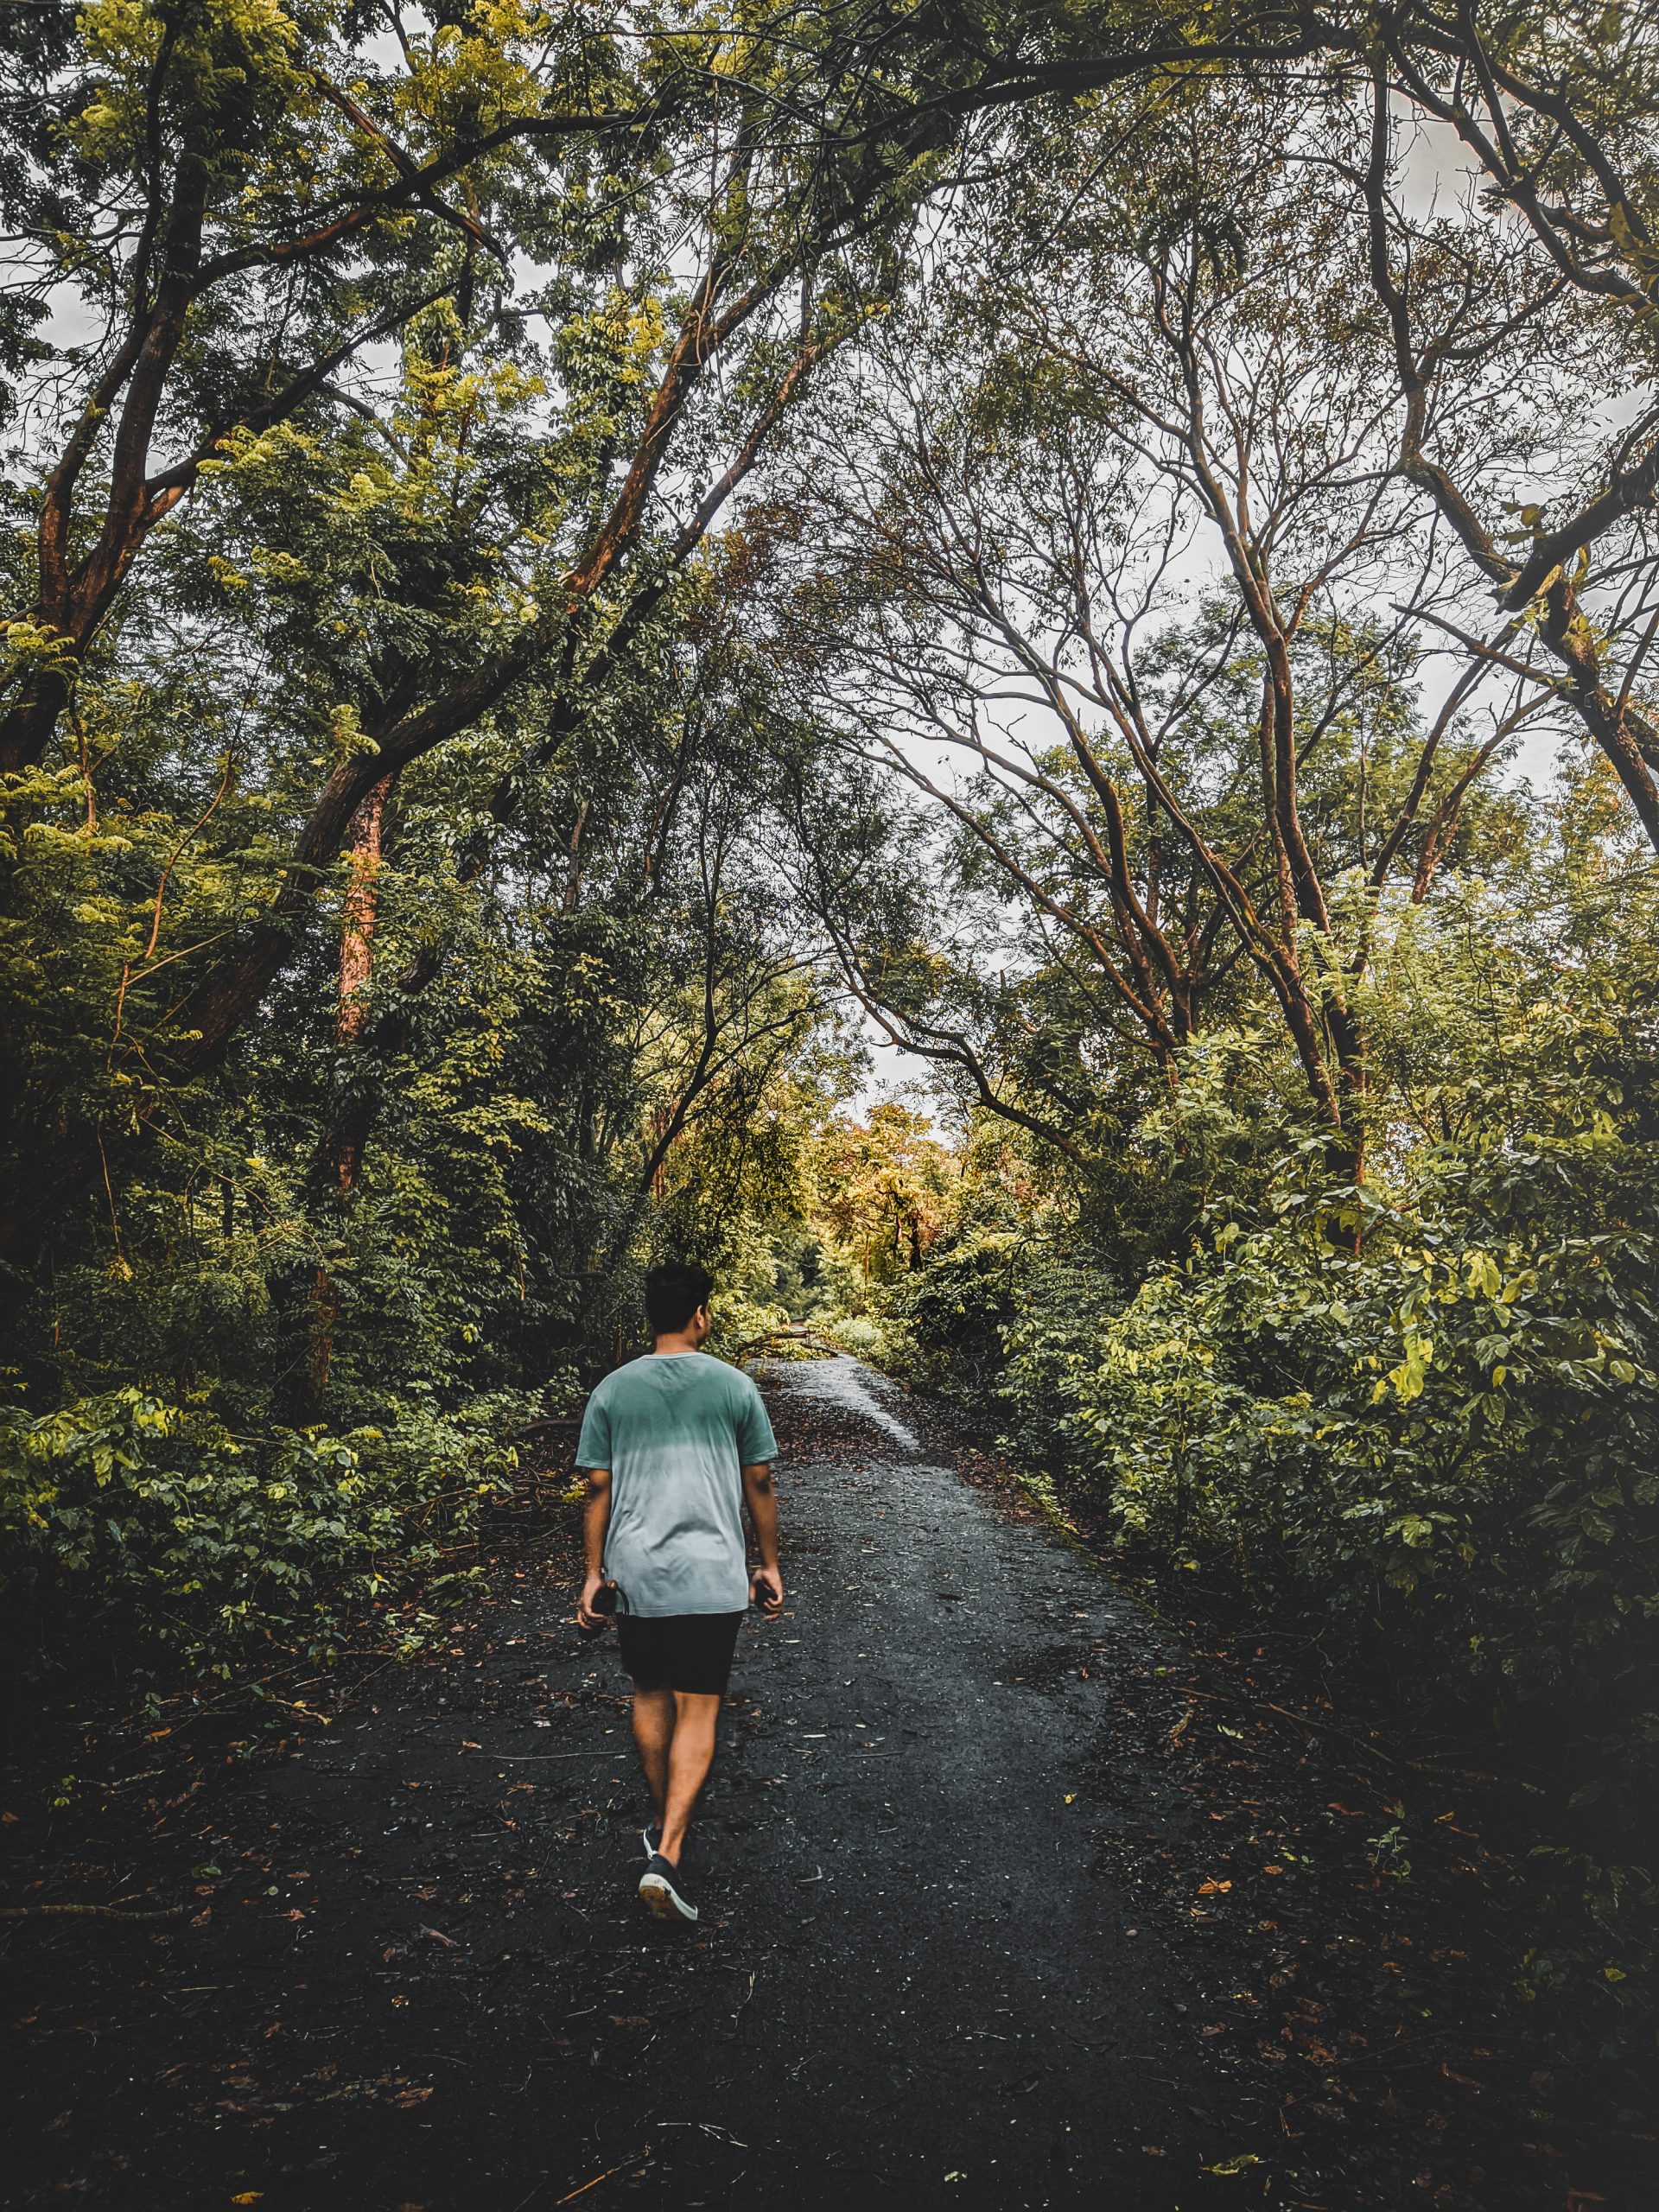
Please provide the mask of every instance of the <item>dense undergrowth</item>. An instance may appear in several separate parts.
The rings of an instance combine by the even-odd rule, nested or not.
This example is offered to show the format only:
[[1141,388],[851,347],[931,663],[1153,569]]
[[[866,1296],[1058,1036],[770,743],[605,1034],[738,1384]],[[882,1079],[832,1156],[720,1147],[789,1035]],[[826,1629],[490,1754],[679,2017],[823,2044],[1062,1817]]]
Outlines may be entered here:
[[213,1414],[177,1408],[129,1385],[38,1417],[0,1414],[5,1481],[0,1487],[0,1535],[9,1563],[9,1638],[25,1651],[67,1658],[66,1636],[111,1644],[129,1661],[226,1679],[292,1656],[326,1664],[376,1611],[387,1611],[387,1641],[400,1657],[422,1649],[441,1608],[461,1596],[477,1570],[449,1560],[474,1533],[481,1504],[509,1486],[515,1453],[480,1427],[391,1405],[385,1426],[334,1436],[315,1427],[238,1439]]

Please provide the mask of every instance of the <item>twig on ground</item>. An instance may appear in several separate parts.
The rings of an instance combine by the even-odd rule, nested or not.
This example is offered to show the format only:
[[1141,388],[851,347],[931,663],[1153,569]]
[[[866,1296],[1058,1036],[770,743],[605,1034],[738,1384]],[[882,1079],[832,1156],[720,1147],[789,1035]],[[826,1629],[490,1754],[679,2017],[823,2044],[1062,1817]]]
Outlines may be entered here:
[[616,2174],[641,2163],[646,2153],[641,2152],[633,2155],[556,2201],[556,2208],[569,2203]]

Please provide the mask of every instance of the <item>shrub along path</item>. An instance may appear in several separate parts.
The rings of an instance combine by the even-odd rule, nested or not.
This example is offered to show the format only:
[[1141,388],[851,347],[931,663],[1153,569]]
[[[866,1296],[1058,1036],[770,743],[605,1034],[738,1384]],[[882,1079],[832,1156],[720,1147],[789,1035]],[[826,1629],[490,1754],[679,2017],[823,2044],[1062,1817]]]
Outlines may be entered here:
[[[106,1729],[83,1758],[76,1802],[41,1828],[38,1783],[7,1783],[33,1872],[10,1884],[7,1901],[187,1910],[168,1922],[35,1916],[10,1923],[13,1978],[22,1999],[8,2207],[79,2202],[141,2212],[251,2202],[268,2212],[549,2212],[565,2203],[1120,2207],[1618,2204],[1641,2131],[1598,2117],[1591,2151],[1564,2116],[1580,2088],[1554,2075],[1502,1999],[1503,1861],[1459,1830],[1456,1779],[1400,1772],[1360,1728],[1305,1720],[1245,1679],[1209,1671],[957,1439],[915,1435],[912,1402],[847,1361],[774,1370],[790,1608],[779,1624],[748,1623],[689,1880],[705,1915],[694,1934],[658,1929],[632,1898],[639,1807],[614,1647],[582,1643],[569,1624],[574,1515],[527,1503],[499,1530],[486,1592],[440,1658],[341,1688],[326,1728],[301,1713],[276,1740],[209,1712],[160,1735]],[[1395,1827],[1433,1864],[1404,1880]]]

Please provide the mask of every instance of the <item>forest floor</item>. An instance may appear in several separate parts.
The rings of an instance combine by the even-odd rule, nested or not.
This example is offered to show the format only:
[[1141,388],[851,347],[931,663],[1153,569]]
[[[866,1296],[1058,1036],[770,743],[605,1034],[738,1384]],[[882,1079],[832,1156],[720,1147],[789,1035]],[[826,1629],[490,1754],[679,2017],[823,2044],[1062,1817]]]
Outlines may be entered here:
[[[1409,1760],[1382,1735],[1299,1691],[1293,1662],[1162,1622],[1109,1577],[936,1409],[843,1359],[772,1370],[789,1602],[783,1619],[746,1623],[717,1764],[685,1872],[704,1916],[694,1932],[659,1929],[636,1901],[641,1802],[613,1643],[584,1643],[571,1625],[576,1526],[558,1470],[530,1482],[492,1529],[480,1592],[426,1660],[288,1691],[281,1730],[251,1721],[246,1698],[172,1707],[151,1721],[82,1714],[71,1785],[48,1786],[73,1757],[48,1728],[4,1779],[9,1952],[21,2024],[7,2069],[8,2209],[73,2203],[148,2212],[241,2204],[294,2212],[547,2212],[627,2201],[711,2207],[785,2200],[794,2212],[855,2204],[1202,2212],[1208,2205],[1636,2212],[1653,2202],[1650,2123],[1599,2105],[1594,2072],[1546,2057],[1512,1987],[1518,1909],[1507,1853],[1478,1833],[1484,1778]],[[40,1905],[93,1903],[168,1918],[41,1915]]]

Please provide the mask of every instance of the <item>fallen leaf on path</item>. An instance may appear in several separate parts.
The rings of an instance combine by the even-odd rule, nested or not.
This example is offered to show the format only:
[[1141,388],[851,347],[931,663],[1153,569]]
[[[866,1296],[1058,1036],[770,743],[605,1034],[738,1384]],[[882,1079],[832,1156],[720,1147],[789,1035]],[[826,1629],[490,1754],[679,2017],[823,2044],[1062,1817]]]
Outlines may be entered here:
[[1201,2169],[1204,2172],[1219,2176],[1235,2176],[1249,2168],[1261,2165],[1262,2161],[1256,2155],[1244,2152]]

